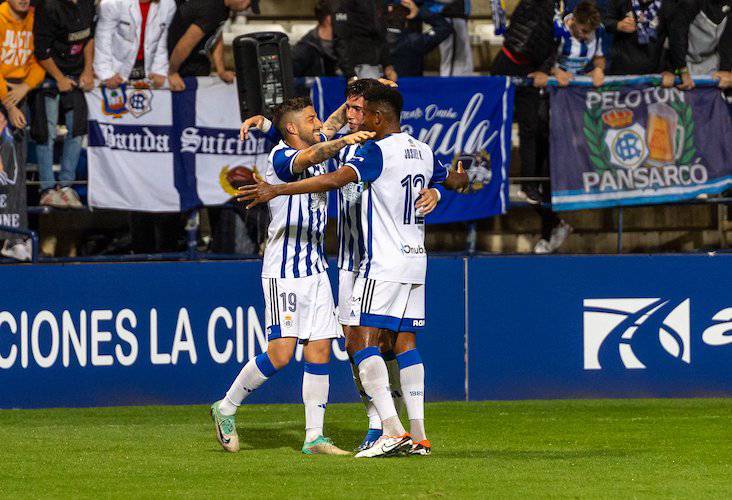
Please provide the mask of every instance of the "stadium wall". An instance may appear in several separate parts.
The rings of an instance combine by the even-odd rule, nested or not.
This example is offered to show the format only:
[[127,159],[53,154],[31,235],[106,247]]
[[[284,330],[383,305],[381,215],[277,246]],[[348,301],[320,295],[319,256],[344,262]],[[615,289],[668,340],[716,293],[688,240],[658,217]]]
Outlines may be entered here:
[[[732,256],[652,256],[432,257],[429,264],[426,330],[420,339],[420,349],[427,368],[428,400],[635,397],[732,396],[732,383],[728,368],[732,359]],[[259,261],[203,262],[0,266],[0,280],[6,288],[0,306],[0,408],[59,407],[205,403],[221,397],[243,362],[260,352],[265,343]],[[253,403],[300,402],[301,365],[294,362],[249,400]],[[331,401],[357,401],[345,352],[336,344],[332,368]]]

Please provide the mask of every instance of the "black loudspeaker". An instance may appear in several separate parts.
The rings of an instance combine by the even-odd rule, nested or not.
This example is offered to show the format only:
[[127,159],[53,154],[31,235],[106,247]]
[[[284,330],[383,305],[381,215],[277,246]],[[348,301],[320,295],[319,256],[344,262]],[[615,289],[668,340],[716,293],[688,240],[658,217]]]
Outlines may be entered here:
[[237,85],[240,113],[242,121],[251,116],[259,114],[271,118],[273,108],[285,100],[294,96],[294,83],[289,39],[286,34],[279,32],[259,32],[238,36],[233,40],[233,51],[237,81]]

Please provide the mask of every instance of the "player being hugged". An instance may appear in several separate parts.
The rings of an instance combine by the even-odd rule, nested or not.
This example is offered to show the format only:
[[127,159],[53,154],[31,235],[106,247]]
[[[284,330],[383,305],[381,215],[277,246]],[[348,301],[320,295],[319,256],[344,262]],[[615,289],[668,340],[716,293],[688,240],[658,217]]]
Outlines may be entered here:
[[[332,339],[341,336],[336,319],[332,293],[326,271],[327,265],[324,253],[324,235],[327,219],[327,199],[325,194],[312,193],[275,198],[268,204],[271,215],[262,271],[262,283],[265,301],[265,319],[268,342],[267,350],[247,363],[236,378],[224,398],[211,406],[211,414],[219,442],[225,450],[234,452],[240,450],[234,415],[244,399],[290,362],[298,341],[304,345],[304,370],[302,391],[306,420],[306,434],[302,452],[308,454],[350,454],[335,446],[323,433],[323,425],[329,390],[329,365]],[[278,185],[319,176],[327,172],[326,161],[344,147],[374,137],[373,133],[361,132],[330,141],[320,133],[322,126],[309,99],[293,98],[275,108],[273,120],[283,138],[270,152],[264,178],[269,185]]]
[[[347,337],[347,349],[355,364],[364,390],[375,406],[381,419],[383,434],[373,446],[358,453],[355,457],[373,457],[411,453],[417,445],[402,426],[390,393],[387,368],[379,350],[380,330],[384,329],[398,332],[394,348],[400,362],[402,387],[410,421],[423,421],[424,370],[416,348],[416,335],[425,325],[425,284],[427,257],[424,242],[424,219],[417,207],[420,194],[432,184],[441,183],[448,189],[464,189],[469,180],[459,164],[457,172],[450,172],[436,160],[429,146],[400,131],[402,95],[393,88],[378,86],[365,91],[364,121],[361,129],[375,132],[374,141],[369,141],[360,147],[353,158],[335,172],[295,182],[275,184],[261,182],[241,189],[243,199],[251,200],[249,207],[283,196],[308,193],[323,193],[355,182],[364,183],[361,198],[361,225],[365,245],[351,299],[350,333]],[[414,375],[408,382],[412,389],[407,392],[405,370]]]

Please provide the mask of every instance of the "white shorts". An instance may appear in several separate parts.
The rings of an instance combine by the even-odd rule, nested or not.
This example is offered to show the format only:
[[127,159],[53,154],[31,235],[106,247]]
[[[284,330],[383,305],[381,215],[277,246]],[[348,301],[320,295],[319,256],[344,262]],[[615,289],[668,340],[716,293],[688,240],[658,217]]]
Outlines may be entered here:
[[425,284],[398,283],[357,277],[351,297],[351,311],[349,315],[349,325],[354,326],[363,326],[386,329],[396,332],[419,332],[425,327]]
[[330,282],[326,271],[310,276],[295,278],[262,278],[262,283],[265,301],[265,321],[268,341],[283,337],[298,338],[301,342],[337,338],[342,337],[342,330],[337,322]]
[[349,318],[351,311],[351,299],[354,286],[359,273],[358,271],[351,271],[339,269],[338,303],[338,320],[341,325],[349,325],[350,320]]

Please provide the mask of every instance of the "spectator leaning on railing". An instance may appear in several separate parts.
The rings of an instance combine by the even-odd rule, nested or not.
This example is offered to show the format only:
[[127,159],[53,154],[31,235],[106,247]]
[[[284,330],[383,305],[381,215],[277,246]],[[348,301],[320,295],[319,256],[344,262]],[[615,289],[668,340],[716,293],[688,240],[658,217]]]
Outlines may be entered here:
[[[669,27],[675,13],[676,0],[610,0],[603,21],[605,28],[614,35],[610,58],[609,74],[618,75],[636,75],[662,73],[663,79],[662,83],[666,88],[674,85],[675,76],[671,69],[683,64],[683,57],[677,61],[686,50],[679,45],[678,37],[669,37]],[[667,54],[665,46],[668,42],[670,49]]]
[[[514,105],[516,119],[518,123],[520,143],[519,152],[521,163],[521,176],[526,177],[543,177],[549,175],[549,100],[543,88],[547,82],[549,73],[557,58],[553,19],[561,13],[560,3],[551,0],[522,0],[515,9],[504,37],[504,45],[494,60],[491,74],[533,78],[533,87],[517,86]],[[535,181],[524,181],[521,186],[528,202],[534,206],[542,221],[541,238],[534,248],[535,253],[549,253],[555,251],[565,240],[571,231],[571,227],[563,221],[544,203],[550,199],[549,183],[542,185]]]
[[[431,11],[425,7],[420,8],[411,0],[401,0],[400,5],[389,5],[387,17],[387,39],[389,44],[391,60],[398,75],[410,77],[423,76],[424,57],[440,44],[454,32],[450,23],[441,15]],[[422,21],[430,26],[430,30],[424,32],[420,29],[410,29],[409,22],[414,20]]]
[[[32,30],[33,26],[34,12],[29,0],[8,0],[0,6],[0,38],[3,42],[3,56],[0,62],[0,97],[3,109],[0,115],[0,189],[4,200],[0,205],[4,210],[9,210],[17,216],[18,228],[27,228],[27,218],[25,208],[25,190],[26,128],[28,117],[26,95],[43,81],[45,72],[38,63],[33,53],[34,47]],[[22,260],[30,260],[30,240],[13,236],[5,241],[1,250],[2,255]],[[8,125],[4,116],[7,115],[12,131],[5,129]]]
[[210,76],[212,67],[211,58],[215,60],[217,72],[221,78],[229,83],[233,81],[233,73],[225,71],[223,67],[223,47],[221,33],[222,27],[232,11],[238,12],[258,5],[258,1],[246,0],[188,0],[180,3],[171,23],[168,33],[168,49],[170,53],[168,78],[170,89],[174,91],[181,91],[186,88],[182,78],[196,76]]
[[603,29],[601,25],[601,14],[596,4],[591,0],[581,0],[571,13],[565,16],[556,16],[554,23],[554,32],[557,49],[556,63],[552,69],[552,75],[555,76],[560,86],[566,86],[576,75],[588,75],[592,77],[594,86],[601,86],[604,81],[605,60],[602,49]]
[[680,46],[687,50],[676,59],[685,63],[680,67],[674,68],[682,77],[681,89],[693,89],[694,83],[690,76],[697,75],[713,76],[720,79],[720,87],[729,88],[732,78],[732,0],[680,0],[677,5],[675,14],[670,27],[671,37],[678,37]]
[[[36,7],[33,31],[36,57],[49,76],[34,99],[31,121],[32,138],[38,143],[37,148],[38,165],[42,192],[40,203],[44,205],[77,208],[82,206],[77,194],[71,186],[74,180],[82,145],[82,138],[87,132],[87,109],[83,91],[91,89],[94,85],[93,66],[93,32],[96,13],[94,0],[41,0]],[[54,189],[53,150],[56,134],[56,127],[62,116],[68,130],[63,145],[59,178],[60,189]]]
[[175,0],[101,0],[99,7],[99,15],[95,32],[94,72],[106,87],[115,88],[127,81],[149,79],[155,88],[163,87],[168,73],[168,59],[167,42],[168,28],[176,10]]
[[335,76],[339,68],[334,46],[331,0],[317,0],[314,10],[318,25],[310,31],[297,42],[292,50],[293,75],[296,77]]
[[335,49],[338,59],[338,63],[342,73],[349,81],[358,78],[379,78],[383,76],[392,81],[396,81],[398,76],[391,63],[389,53],[389,47],[386,38],[386,28],[385,19],[386,9],[384,0],[336,0],[334,22]]

